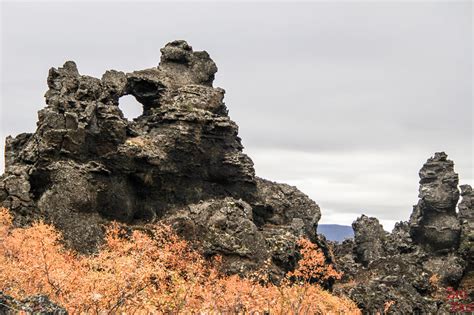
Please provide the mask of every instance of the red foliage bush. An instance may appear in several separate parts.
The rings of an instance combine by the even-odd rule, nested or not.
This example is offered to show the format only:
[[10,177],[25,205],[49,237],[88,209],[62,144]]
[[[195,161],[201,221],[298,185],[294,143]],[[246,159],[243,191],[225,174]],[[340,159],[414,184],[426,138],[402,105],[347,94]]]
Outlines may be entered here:
[[[5,209],[0,209],[0,291],[18,298],[36,294],[45,294],[72,313],[178,313],[245,313],[249,312],[287,314],[361,313],[352,301],[334,296],[317,286],[304,281],[297,283],[286,281],[278,285],[218,274],[218,260],[212,265],[189,246],[187,242],[179,238],[169,227],[157,225],[151,228],[151,232],[127,231],[117,224],[112,224],[108,230],[105,243],[96,255],[82,256],[64,248],[60,243],[61,235],[52,227],[40,222],[26,228],[12,228],[10,213]],[[324,266],[321,253],[310,241],[300,240],[302,258],[299,267],[290,275],[305,279],[316,277],[337,277],[341,276],[330,266]]]
[[288,277],[295,277],[304,281],[308,281],[314,279],[318,279],[324,282],[331,279],[339,280],[342,276],[342,273],[336,271],[333,267],[333,265],[329,265],[325,263],[325,257],[321,249],[318,248],[315,244],[305,238],[299,240],[300,252],[302,259],[299,260],[297,269],[293,272],[288,273]]

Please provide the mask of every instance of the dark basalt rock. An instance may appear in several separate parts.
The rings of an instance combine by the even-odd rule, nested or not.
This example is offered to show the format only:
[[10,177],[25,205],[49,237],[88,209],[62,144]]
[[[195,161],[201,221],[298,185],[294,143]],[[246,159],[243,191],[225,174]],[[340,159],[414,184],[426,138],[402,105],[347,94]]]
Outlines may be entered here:
[[450,250],[453,246],[457,248],[459,241],[461,227],[456,212],[456,205],[459,199],[458,180],[458,175],[454,171],[454,162],[447,160],[447,156],[444,152],[440,152],[428,160],[420,171],[420,183],[419,196],[420,200],[415,207],[410,219],[410,234],[415,242],[429,247],[434,250]]
[[470,298],[474,301],[474,213],[472,205],[473,193],[471,186],[467,185],[460,185],[462,199],[458,206],[459,212],[459,216],[461,223],[461,234],[459,252],[466,261],[467,265],[460,287],[470,294]]
[[56,315],[67,315],[68,313],[66,310],[52,302],[45,296],[38,295],[36,296],[32,296],[20,301],[15,299],[0,292],[0,314],[5,314],[5,315],[22,313],[31,314]]
[[241,273],[243,274],[252,270],[259,264],[263,264],[265,260],[269,258],[266,248],[264,235],[257,227],[252,220],[252,208],[248,203],[228,197],[223,199],[217,200],[210,199],[199,203],[190,205],[168,217],[165,221],[171,224],[176,230],[189,239],[198,239],[201,248],[205,256],[212,256],[218,254],[229,256],[224,260],[225,268],[229,273]]
[[[244,154],[236,123],[231,120],[223,100],[225,91],[212,86],[217,67],[206,52],[196,52],[184,41],[174,41],[164,46],[159,67],[127,73],[113,70],[106,71],[101,79],[80,74],[75,63],[69,60],[62,67],[50,69],[47,81],[49,89],[45,95],[47,106],[38,112],[37,132],[6,138],[6,171],[0,178],[0,203],[15,213],[15,224],[24,225],[38,219],[52,223],[61,230],[68,245],[82,252],[89,253],[95,251],[103,236],[103,226],[113,219],[133,225],[162,220],[171,224],[188,239],[197,241],[207,255],[221,254],[228,273],[243,273],[262,266],[265,261],[270,260],[273,274],[280,275],[293,268],[297,259],[296,239],[303,236],[316,241],[316,229],[320,214],[318,205],[293,187],[256,178],[252,160]],[[132,94],[143,107],[143,114],[132,121],[125,119],[119,107],[120,97]]]
[[382,226],[376,218],[370,218],[364,215],[363,215],[355,221],[352,225],[354,231],[355,253],[356,261],[366,266],[371,262],[380,258],[384,253],[383,243],[386,237],[385,232]]
[[[439,308],[438,303],[434,300],[426,299],[418,293],[414,287],[403,279],[392,276],[386,280],[372,280],[363,284],[358,284],[349,290],[347,294],[352,300],[356,302],[359,308],[363,310],[367,314],[375,314],[378,312],[381,314],[436,314]],[[389,302],[394,304],[386,311],[386,307],[390,306]]]
[[461,191],[462,201],[458,204],[459,213],[459,217],[461,221],[461,241],[459,249],[461,253],[465,256],[470,266],[474,267],[474,211],[472,205],[473,196],[474,196],[471,186],[467,185],[460,185]]
[[345,273],[341,283],[334,290],[348,296],[356,302],[361,309],[369,313],[384,313],[386,306],[392,304],[387,313],[399,314],[414,313],[449,313],[449,308],[445,300],[447,287],[461,288],[469,292],[474,291],[472,269],[472,240],[469,235],[472,234],[473,219],[471,203],[472,191],[469,186],[461,186],[463,200],[459,205],[459,214],[456,213],[456,206],[459,196],[458,185],[458,176],[454,171],[454,163],[448,160],[446,154],[441,152],[430,158],[420,171],[420,199],[413,212],[409,222],[398,222],[391,233],[385,232],[375,218],[360,217],[353,224],[355,238],[339,244],[333,244],[336,264]]

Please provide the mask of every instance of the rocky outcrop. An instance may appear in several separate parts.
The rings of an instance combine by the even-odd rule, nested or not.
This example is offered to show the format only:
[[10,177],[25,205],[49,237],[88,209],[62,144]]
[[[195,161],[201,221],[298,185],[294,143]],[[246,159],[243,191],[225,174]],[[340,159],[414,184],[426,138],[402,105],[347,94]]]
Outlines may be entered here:
[[371,262],[378,259],[383,256],[384,252],[383,244],[386,237],[386,233],[381,225],[376,218],[370,218],[364,215],[363,215],[355,221],[352,225],[354,231],[355,253],[356,261],[366,266]]
[[472,231],[473,220],[471,202],[472,191],[469,186],[461,186],[463,200],[459,205],[459,213],[456,213],[456,205],[459,197],[458,184],[458,176],[454,171],[454,163],[447,159],[445,152],[439,152],[426,162],[420,171],[420,199],[414,209],[409,222],[398,222],[391,233],[385,232],[376,218],[370,218],[363,215],[353,223],[355,238],[333,246],[337,265],[344,273],[342,283],[338,285],[336,290],[347,295],[357,303],[361,309],[371,313],[445,313],[450,311],[446,301],[446,287],[463,287],[468,293],[473,291],[472,281],[468,266],[472,265],[472,241],[469,236]]
[[474,213],[472,205],[473,193],[471,186],[467,185],[460,185],[462,199],[458,206],[461,225],[461,232],[459,252],[466,261],[467,264],[464,276],[459,287],[467,292],[469,292],[471,300],[474,301]]
[[474,267],[474,211],[472,205],[473,196],[474,196],[471,186],[467,185],[460,185],[461,191],[462,201],[458,204],[459,212],[459,217],[461,221],[461,237],[460,246],[459,250],[466,258],[470,266]]
[[[93,252],[103,238],[103,226],[111,220],[117,220],[131,225],[164,221],[172,225],[187,238],[198,242],[206,255],[223,255],[224,265],[229,273],[244,273],[259,267],[269,259],[274,275],[280,275],[293,268],[297,259],[296,239],[303,236],[316,242],[316,229],[320,214],[318,205],[293,187],[256,178],[252,160],[244,154],[236,123],[231,120],[223,100],[225,91],[212,86],[217,67],[207,53],[194,51],[185,41],[173,41],[161,49],[162,56],[158,67],[128,73],[112,70],[105,72],[101,79],[80,74],[75,63],[69,60],[62,67],[50,69],[47,81],[46,107],[39,111],[36,133],[6,138],[6,169],[0,180],[0,204],[14,211],[16,224],[23,225],[39,219],[52,223],[62,231],[68,245],[83,252]],[[143,114],[132,121],[125,119],[119,107],[120,97],[132,94],[143,108]]]
[[22,313],[23,314],[33,314],[56,315],[66,315],[68,314],[66,310],[50,301],[46,296],[32,296],[20,301],[4,294],[0,291],[0,314],[5,314],[5,315]]
[[428,246],[434,250],[449,250],[453,247],[457,248],[460,236],[460,223],[457,217],[456,210],[456,206],[459,198],[458,181],[458,175],[454,171],[454,162],[447,160],[447,156],[444,152],[440,152],[428,160],[419,172],[420,177],[419,200],[410,218],[410,234],[415,242],[424,246]]

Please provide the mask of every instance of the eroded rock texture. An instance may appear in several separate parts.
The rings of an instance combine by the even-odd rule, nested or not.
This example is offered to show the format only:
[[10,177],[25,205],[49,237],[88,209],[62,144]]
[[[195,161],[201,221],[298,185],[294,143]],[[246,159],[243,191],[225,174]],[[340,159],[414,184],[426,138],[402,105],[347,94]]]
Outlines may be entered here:
[[337,290],[349,296],[364,310],[371,313],[384,312],[399,314],[416,313],[449,313],[449,307],[446,303],[446,287],[462,288],[468,292],[474,292],[472,272],[472,255],[473,249],[472,228],[474,223],[471,203],[472,191],[469,186],[461,186],[463,199],[459,206],[459,213],[455,212],[459,196],[458,176],[454,171],[454,163],[448,159],[444,151],[436,154],[425,163],[420,171],[420,181],[419,200],[408,222],[398,222],[390,234],[384,231],[376,218],[370,218],[362,214],[353,224],[355,238],[333,246],[337,265],[344,273],[343,283]]
[[[161,60],[158,67],[128,73],[112,70],[105,72],[101,79],[80,74],[74,62],[68,61],[62,67],[50,69],[47,82],[49,89],[45,95],[47,107],[39,111],[36,133],[6,138],[6,169],[0,180],[0,203],[15,213],[15,224],[27,224],[36,219],[43,219],[56,225],[63,233],[69,245],[83,252],[93,252],[103,235],[103,225],[113,219],[133,225],[163,220],[171,224],[187,238],[198,241],[207,255],[222,254],[228,272],[241,273],[257,268],[269,259],[275,275],[280,275],[294,267],[297,253],[295,242],[301,235],[316,241],[316,229],[320,214],[319,206],[294,187],[275,183],[255,177],[252,160],[243,153],[237,125],[230,119],[224,101],[224,90],[212,86],[217,67],[206,52],[195,52],[185,41],[173,41],[162,48]],[[143,105],[143,115],[129,122],[119,108],[119,98],[125,95],[132,95]]]
[[447,155],[443,152],[436,154],[425,163],[419,173],[420,179],[419,197],[420,199],[413,212],[410,218],[410,234],[415,242],[424,246],[428,246],[434,250],[449,250],[453,247],[457,247],[459,242],[460,232],[460,223],[457,217],[456,210],[456,206],[459,198],[458,181],[458,175],[454,171],[454,163],[447,159]]
[[28,297],[20,301],[15,299],[0,292],[0,314],[4,315],[23,314],[31,314],[54,315],[67,315],[68,313],[65,309],[51,302],[48,297],[39,295],[35,296]]
[[459,251],[462,256],[466,261],[467,265],[464,276],[461,283],[461,289],[463,289],[470,293],[470,297],[474,302],[474,212],[472,204],[473,196],[473,192],[471,186],[467,185],[460,185],[462,199],[458,206],[459,212],[459,217],[461,221],[461,233]]
[[384,249],[383,247],[383,243],[386,237],[386,233],[381,225],[376,218],[370,218],[364,215],[363,215],[355,221],[352,225],[354,232],[354,240],[356,245],[355,249],[356,261],[366,266],[371,262],[380,258],[383,254]]
[[459,210],[459,217],[461,221],[461,235],[460,250],[466,257],[471,266],[474,264],[474,211],[472,205],[473,196],[474,196],[471,186],[467,185],[460,185],[462,199],[458,206]]

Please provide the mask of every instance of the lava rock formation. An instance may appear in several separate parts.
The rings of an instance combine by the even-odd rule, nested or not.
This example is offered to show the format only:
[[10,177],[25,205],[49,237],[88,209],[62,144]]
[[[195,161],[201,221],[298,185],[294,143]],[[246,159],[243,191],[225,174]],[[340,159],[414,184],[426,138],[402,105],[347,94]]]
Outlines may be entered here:
[[[39,111],[37,129],[33,134],[25,133],[6,140],[6,161],[5,172],[0,178],[0,203],[15,213],[15,224],[24,225],[40,219],[53,224],[63,232],[66,243],[77,250],[87,253],[94,252],[103,237],[103,225],[115,219],[133,226],[161,221],[170,224],[186,238],[197,241],[206,255],[222,255],[224,271],[243,274],[262,266],[269,260],[271,273],[278,277],[293,269],[298,258],[297,239],[304,236],[316,242],[316,228],[321,214],[317,204],[295,188],[261,179],[255,176],[252,160],[242,152],[243,147],[238,136],[238,126],[229,118],[227,109],[223,101],[225,90],[212,86],[217,67],[207,53],[195,51],[184,41],[173,41],[161,49],[162,56],[158,67],[128,73],[112,70],[105,72],[101,79],[80,74],[74,62],[68,61],[62,67],[50,69],[47,81],[46,107]],[[119,107],[119,98],[125,95],[132,95],[143,105],[143,114],[132,121],[126,119]]]
[[[446,302],[446,288],[451,287],[462,289],[470,293],[474,292],[473,279],[473,229],[472,188],[467,185],[461,186],[463,200],[458,204],[459,212],[455,212],[459,197],[458,176],[454,171],[454,163],[447,159],[445,152],[438,152],[425,163],[419,173],[420,177],[419,202],[414,208],[409,221],[397,223],[391,233],[385,232],[377,219],[362,215],[353,224],[355,237],[340,244],[333,244],[336,264],[344,273],[343,284],[336,291],[348,296],[355,301],[362,310],[373,313],[377,312],[398,314],[415,313],[448,313],[450,309]],[[386,311],[387,302],[392,302],[391,307]]]
[[[50,69],[47,81],[46,107],[39,111],[36,132],[6,138],[5,171],[0,177],[0,205],[10,209],[14,215],[14,225],[23,226],[40,219],[55,226],[61,231],[68,246],[84,253],[93,253],[103,240],[104,226],[114,220],[139,228],[158,222],[169,224],[181,235],[192,242],[207,256],[222,255],[223,269],[228,273],[245,275],[264,266],[272,278],[278,281],[286,272],[294,269],[299,258],[297,239],[305,237],[317,244],[324,252],[328,264],[334,261],[345,276],[335,291],[353,298],[362,310],[371,313],[387,311],[387,303],[391,302],[388,313],[434,313],[447,311],[440,289],[449,286],[474,292],[474,218],[471,186],[464,185],[458,190],[458,176],[445,153],[436,153],[420,170],[420,198],[408,222],[399,222],[391,233],[385,232],[377,220],[363,215],[353,223],[354,238],[332,246],[316,233],[321,213],[318,205],[295,187],[276,183],[256,177],[252,160],[244,154],[236,123],[231,120],[223,100],[225,91],[212,85],[217,68],[207,52],[196,52],[184,41],[173,41],[161,49],[162,56],[158,67],[128,73],[112,70],[105,72],[101,79],[80,74],[74,62],[68,61],[62,67]],[[131,94],[143,106],[143,114],[132,121],[126,119],[119,107],[120,97]],[[21,303],[0,295],[2,303]],[[460,194],[463,199],[457,207]]]

